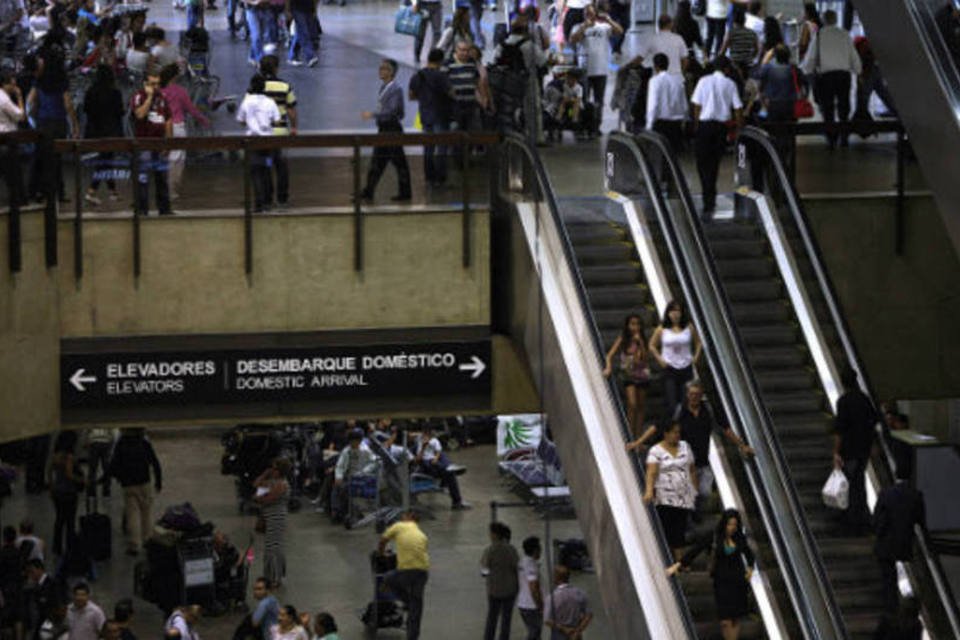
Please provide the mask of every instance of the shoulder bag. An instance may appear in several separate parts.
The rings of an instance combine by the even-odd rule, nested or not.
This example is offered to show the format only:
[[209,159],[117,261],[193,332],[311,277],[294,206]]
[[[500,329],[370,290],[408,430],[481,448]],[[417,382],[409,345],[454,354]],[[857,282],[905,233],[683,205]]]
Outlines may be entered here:
[[794,117],[798,120],[813,117],[814,113],[814,109],[812,104],[808,98],[803,95],[799,84],[797,68],[792,65],[791,71],[796,98],[795,98],[793,111]]

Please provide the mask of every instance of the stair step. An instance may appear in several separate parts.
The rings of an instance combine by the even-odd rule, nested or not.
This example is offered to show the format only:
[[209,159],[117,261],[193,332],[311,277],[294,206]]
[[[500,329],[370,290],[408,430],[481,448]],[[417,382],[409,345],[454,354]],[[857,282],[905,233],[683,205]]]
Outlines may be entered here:
[[796,342],[797,336],[797,329],[791,324],[773,324],[766,326],[756,326],[738,327],[740,335],[744,343],[747,347],[767,345],[776,346],[786,346]]
[[598,284],[587,286],[587,294],[592,308],[596,310],[604,308],[620,308],[629,307],[638,309],[651,303],[649,289],[643,284],[638,282],[631,284],[602,285]]
[[638,282],[642,276],[642,272],[638,265],[634,264],[619,264],[615,265],[591,266],[585,266],[580,269],[581,274],[584,284],[588,287],[599,285],[629,284]]
[[772,371],[765,372],[756,376],[758,382],[760,387],[763,392],[772,391],[781,391],[809,389],[814,388],[817,381],[814,373],[806,368],[794,368],[776,372]]
[[788,305],[781,299],[757,302],[739,303],[734,306],[732,310],[737,326],[769,325],[775,323],[791,323],[794,319],[794,315]]
[[629,262],[634,259],[635,252],[631,243],[620,242],[616,243],[592,244],[575,246],[574,251],[577,262],[581,265],[615,264]]
[[724,281],[723,287],[735,311],[738,303],[745,302],[774,301],[782,300],[783,292],[779,280],[769,279],[759,279],[755,280],[746,280]]
[[724,281],[728,280],[772,278],[777,276],[776,266],[773,260],[767,257],[753,258],[718,260],[716,264],[719,275]]

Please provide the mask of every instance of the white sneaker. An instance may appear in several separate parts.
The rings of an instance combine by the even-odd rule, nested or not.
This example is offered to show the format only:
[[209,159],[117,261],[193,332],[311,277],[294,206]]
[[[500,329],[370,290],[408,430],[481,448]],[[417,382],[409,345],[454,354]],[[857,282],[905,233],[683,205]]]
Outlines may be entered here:
[[98,206],[101,204],[101,200],[94,195],[89,193],[85,193],[84,200],[93,205]]
[[307,66],[312,68],[316,66],[319,62],[319,57],[315,56],[312,58],[307,62]]
[[299,60],[295,59],[289,61],[289,64],[296,67],[303,66],[304,63]]

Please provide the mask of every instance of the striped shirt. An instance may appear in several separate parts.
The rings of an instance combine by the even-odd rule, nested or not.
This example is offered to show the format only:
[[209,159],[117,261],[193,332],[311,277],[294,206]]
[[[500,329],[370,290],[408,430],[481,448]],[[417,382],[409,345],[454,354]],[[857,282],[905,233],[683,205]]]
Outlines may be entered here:
[[734,25],[729,34],[729,58],[734,62],[742,64],[750,64],[756,59],[758,51],[758,39],[755,32],[745,27]]
[[447,71],[454,96],[455,104],[459,106],[465,106],[476,102],[477,98],[477,88],[479,80],[479,71],[475,63],[472,62],[462,63],[454,61],[448,66]]
[[265,95],[274,100],[280,113],[280,119],[275,123],[273,135],[288,135],[290,132],[290,124],[288,114],[288,109],[295,108],[297,104],[295,95],[292,87],[289,83],[278,78],[266,79],[265,88]]

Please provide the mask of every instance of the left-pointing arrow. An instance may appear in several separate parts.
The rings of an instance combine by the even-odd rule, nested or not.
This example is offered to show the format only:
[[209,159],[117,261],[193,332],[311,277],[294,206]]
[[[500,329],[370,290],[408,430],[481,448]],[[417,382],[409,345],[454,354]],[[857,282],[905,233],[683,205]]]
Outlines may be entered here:
[[96,382],[97,378],[94,376],[84,376],[85,370],[86,369],[80,368],[70,377],[69,381],[78,391],[83,392],[86,390],[84,384],[91,384]]

